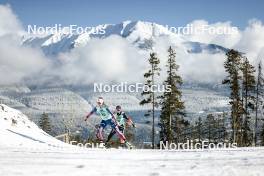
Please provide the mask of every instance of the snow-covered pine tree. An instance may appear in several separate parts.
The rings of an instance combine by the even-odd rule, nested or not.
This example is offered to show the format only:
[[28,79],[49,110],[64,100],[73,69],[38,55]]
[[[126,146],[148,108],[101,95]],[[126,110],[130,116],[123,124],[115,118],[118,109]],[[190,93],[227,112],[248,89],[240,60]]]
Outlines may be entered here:
[[225,122],[227,121],[226,116],[227,115],[224,111],[221,115],[218,115],[217,123],[218,135],[218,142],[221,142],[226,141],[227,135],[227,129],[226,124]]
[[[263,103],[264,102],[260,99],[264,97],[264,77],[262,71],[262,64],[263,63],[259,62],[257,71],[257,75],[256,92],[255,110],[255,117],[254,134],[254,142],[255,146],[257,144],[258,134],[258,125],[259,111],[261,107],[260,107]],[[263,132],[261,133],[262,139],[262,143],[264,146],[264,124],[263,127]]]
[[51,129],[52,131],[51,126],[51,122],[49,117],[48,114],[44,113],[41,115],[41,117],[39,121],[39,127],[44,131],[49,134],[51,134]]
[[172,47],[169,47],[168,52],[168,59],[166,67],[167,67],[167,78],[164,83],[164,86],[169,87],[172,89],[169,91],[165,91],[162,96],[158,97],[161,99],[161,106],[162,106],[161,110],[160,121],[161,129],[160,134],[161,140],[171,142],[179,142],[179,138],[181,134],[182,130],[184,126],[184,118],[183,120],[184,112],[184,102],[180,99],[182,98],[182,94],[180,90],[180,86],[182,85],[182,78],[177,74],[179,66],[176,63],[176,54]]
[[196,140],[198,137],[198,142],[201,143],[202,141],[203,125],[201,116],[200,118],[199,116],[198,121],[196,121],[195,125],[197,137],[196,134],[194,139]]
[[222,83],[224,84],[228,84],[230,88],[231,91],[230,96],[231,114],[232,135],[231,140],[232,138],[232,142],[234,142],[240,145],[241,134],[242,120],[243,109],[240,92],[240,83],[241,77],[240,72],[241,60],[242,56],[241,55],[238,51],[231,49],[226,54],[227,58],[225,62],[224,63],[224,68],[228,75],[227,75],[226,79],[224,79]]
[[205,121],[205,126],[207,129],[206,128],[207,134],[207,138],[209,142],[212,142],[212,140],[214,137],[214,131],[216,130],[214,126],[215,118],[213,115],[214,114],[208,114]]
[[255,69],[253,65],[251,65],[246,57],[243,57],[243,61],[241,65],[242,77],[242,90],[243,108],[244,112],[243,115],[242,134],[242,139],[241,144],[244,146],[248,146],[252,144],[252,134],[250,126],[250,121],[251,117],[250,114],[250,110],[253,111],[254,109],[255,93],[255,89],[256,83],[254,73],[255,73]]
[[152,147],[154,150],[155,146],[155,108],[156,108],[158,104],[156,95],[155,91],[152,91],[152,89],[156,82],[156,77],[159,76],[160,76],[160,71],[161,69],[159,67],[160,61],[156,54],[157,53],[150,53],[150,57],[148,60],[150,68],[144,75],[145,81],[146,79],[145,85],[150,88],[147,90],[142,90],[144,91],[140,94],[145,97],[140,103],[140,105],[150,104],[152,105],[152,109],[148,111],[148,112],[144,115],[148,117],[149,116],[152,114]]

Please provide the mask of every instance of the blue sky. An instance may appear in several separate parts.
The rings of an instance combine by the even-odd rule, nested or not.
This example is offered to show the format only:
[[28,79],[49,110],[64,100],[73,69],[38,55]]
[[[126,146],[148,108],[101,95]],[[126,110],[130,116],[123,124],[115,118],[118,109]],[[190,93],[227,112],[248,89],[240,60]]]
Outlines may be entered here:
[[10,4],[13,10],[22,22],[24,26],[37,24],[38,25],[47,26],[57,24],[67,25],[74,24],[81,26],[93,26],[106,23],[118,23],[125,20],[141,20],[154,22],[165,25],[174,26],[183,26],[192,21],[198,19],[205,19],[211,23],[221,21],[231,21],[233,25],[237,26],[243,29],[247,24],[249,19],[255,18],[264,21],[264,12],[263,14],[264,1],[260,0],[208,0],[151,0],[132,0],[128,1],[124,0],[95,0],[91,1],[79,0],[11,0],[0,0],[0,4]]

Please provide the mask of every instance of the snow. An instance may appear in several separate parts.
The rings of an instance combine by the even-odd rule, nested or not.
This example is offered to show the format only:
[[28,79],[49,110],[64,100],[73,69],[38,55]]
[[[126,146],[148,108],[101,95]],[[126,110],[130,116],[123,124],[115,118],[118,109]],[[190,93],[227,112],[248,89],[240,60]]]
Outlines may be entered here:
[[[146,175],[157,176],[162,175],[167,176],[175,175],[179,176],[183,175],[204,176],[258,176],[263,175],[264,169],[264,147],[254,148],[211,149],[203,150],[156,150],[136,149],[132,150],[120,149],[91,149],[74,146],[64,143],[50,136],[41,130],[22,113],[5,105],[1,104],[0,107],[0,175],[7,176],[45,176],[51,176],[72,175],[76,176],[89,175]],[[15,119],[16,123],[12,123]]]
[[34,123],[28,119],[28,117],[19,111],[15,109],[9,107],[3,104],[0,104],[0,146],[11,147],[31,147],[33,146],[39,148],[48,148],[54,146],[66,146],[66,144],[54,138],[43,131]]
[[79,95],[71,91],[65,89],[57,88],[51,88],[49,89],[41,89],[30,93],[24,94],[20,97],[21,101],[23,102],[29,107],[40,110],[43,112],[59,112],[63,111],[69,113],[69,111],[77,110],[81,112],[81,114],[85,114],[91,107],[86,100],[85,100]]
[[144,150],[90,149],[82,149],[40,150],[32,150],[17,148],[4,148],[0,147],[0,175],[9,176],[14,176],[18,175],[23,176],[47,176],[74,175],[74,176],[91,175],[150,175],[155,176],[162,175],[166,175],[170,176],[175,175],[179,176],[183,175],[204,176],[258,176],[263,175],[264,169],[264,148],[249,148],[245,149],[223,150],[199,151],[172,151],[150,150]]
[[183,96],[183,100],[185,103],[186,109],[188,113],[193,113],[197,115],[199,115],[202,112],[207,113],[212,112],[216,112],[221,111],[219,112],[227,111],[229,106],[229,99],[227,96],[223,95],[222,95],[216,91],[210,90],[195,90],[194,88],[192,89],[184,89],[182,90]]

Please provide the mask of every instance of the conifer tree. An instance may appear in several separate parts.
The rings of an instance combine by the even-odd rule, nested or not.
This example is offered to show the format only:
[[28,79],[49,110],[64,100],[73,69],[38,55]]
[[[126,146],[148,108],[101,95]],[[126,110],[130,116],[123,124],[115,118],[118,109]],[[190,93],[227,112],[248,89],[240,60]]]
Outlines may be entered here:
[[205,124],[207,128],[207,132],[208,136],[207,134],[208,140],[210,142],[211,142],[214,134],[213,131],[215,130],[214,127],[214,119],[215,121],[213,114],[208,114],[206,119]]
[[263,124],[260,135],[261,141],[261,146],[264,146],[264,124]]
[[[255,146],[257,143],[257,139],[258,135],[257,136],[258,126],[258,113],[260,109],[261,101],[261,97],[263,97],[264,95],[264,77],[262,73],[262,64],[263,63],[259,62],[257,72],[257,78],[256,89],[256,93],[255,110],[255,117],[254,134],[254,142]],[[262,140],[264,145],[264,139],[262,135]],[[263,127],[263,134],[264,136],[264,125]]]
[[230,96],[231,114],[232,134],[232,141],[239,144],[241,137],[242,118],[243,110],[240,91],[241,86],[240,85],[241,77],[240,72],[241,60],[242,56],[241,55],[238,51],[232,49],[228,51],[226,55],[227,59],[224,64],[224,67],[228,75],[227,76],[225,80],[223,80],[223,84],[228,84],[231,91]]
[[160,118],[161,130],[161,140],[171,142],[176,142],[176,144],[179,140],[179,136],[181,135],[182,130],[185,126],[184,124],[185,122],[183,118],[184,114],[184,102],[180,99],[182,98],[182,94],[180,90],[180,86],[182,85],[182,78],[177,74],[179,66],[176,63],[176,54],[172,47],[169,47],[168,52],[168,59],[166,67],[167,67],[167,78],[164,83],[164,86],[170,88],[170,91],[165,91],[161,97],[160,95],[161,103],[161,114]]
[[49,114],[43,113],[41,116],[40,120],[39,121],[39,127],[44,131],[49,134],[51,134],[51,133],[52,128],[51,130],[51,124],[50,119],[48,115]]
[[155,108],[156,108],[158,104],[156,94],[153,88],[156,83],[156,77],[160,75],[160,71],[161,69],[159,67],[160,61],[157,56],[156,53],[150,53],[150,57],[148,60],[150,68],[144,75],[145,80],[146,78],[146,82],[145,84],[148,88],[148,90],[142,90],[144,91],[140,94],[145,97],[140,103],[140,105],[150,104],[152,105],[152,109],[148,111],[148,112],[144,115],[148,117],[148,116],[152,115],[152,147],[154,150],[155,146]]
[[202,130],[203,125],[201,117],[199,117],[197,122],[196,123],[196,127],[197,129],[196,132],[197,130],[198,140],[200,144],[202,141],[202,132],[203,128]]
[[242,144],[243,146],[247,146],[251,145],[252,141],[250,125],[250,121],[251,117],[250,114],[250,110],[254,110],[255,92],[255,85],[256,83],[254,73],[255,73],[255,69],[254,66],[251,65],[246,57],[244,57],[243,60],[243,62],[241,66],[242,76],[242,98],[244,114],[242,132]]

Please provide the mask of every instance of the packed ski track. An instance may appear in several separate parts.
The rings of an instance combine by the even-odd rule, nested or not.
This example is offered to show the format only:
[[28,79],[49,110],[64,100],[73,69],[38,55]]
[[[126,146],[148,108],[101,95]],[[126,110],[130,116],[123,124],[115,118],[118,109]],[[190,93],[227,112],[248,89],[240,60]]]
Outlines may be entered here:
[[74,175],[74,176],[91,175],[149,175],[153,176],[164,175],[187,175],[212,176],[216,175],[227,176],[261,176],[264,172],[264,148],[257,148],[231,149],[199,151],[192,150],[188,151],[135,150],[115,149],[88,149],[74,148],[68,149],[54,149],[50,148],[45,150],[41,149],[13,148],[6,148],[0,147],[0,175],[5,176],[14,176],[18,175],[27,176],[47,176]]
[[101,175],[105,176],[112,175],[147,175],[152,176],[167,175],[171,176],[173,175],[218,176],[261,176],[264,172],[264,148],[247,148],[203,150],[160,150],[134,149],[130,150],[126,149],[91,149],[70,145],[62,142],[54,138],[43,131],[26,116],[19,111],[2,104],[0,104],[0,176],[66,176]]

